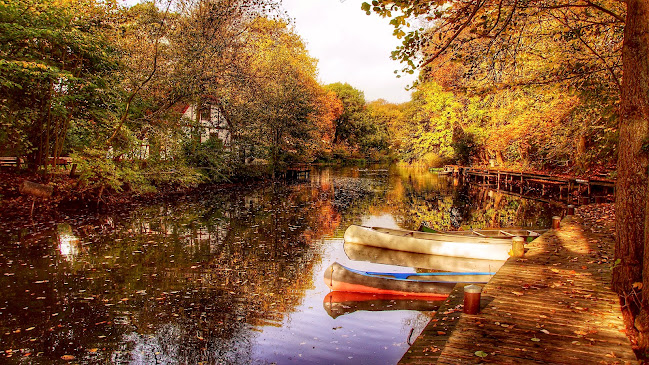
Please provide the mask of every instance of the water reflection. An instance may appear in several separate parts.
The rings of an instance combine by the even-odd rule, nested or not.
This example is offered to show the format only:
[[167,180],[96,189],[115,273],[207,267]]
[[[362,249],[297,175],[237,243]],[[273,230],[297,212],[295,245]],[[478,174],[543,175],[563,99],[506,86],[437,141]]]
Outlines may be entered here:
[[324,268],[334,261],[361,269],[372,269],[378,265],[385,271],[409,270],[403,267],[385,270],[386,261],[372,253],[357,253],[375,258],[352,262],[343,249],[342,233],[349,224],[372,223],[415,229],[423,222],[439,229],[509,225],[548,225],[556,208],[472,188],[432,174],[384,167],[376,168],[313,171],[309,183],[211,191],[165,203],[107,215],[71,215],[52,222],[30,224],[0,222],[0,340],[0,355],[7,362],[36,361],[40,363],[58,362],[64,356],[73,356],[78,362],[149,363],[229,363],[238,364],[278,362],[327,363],[338,362],[395,363],[406,350],[408,338],[428,321],[420,306],[384,313],[364,310],[332,319],[324,309],[322,301],[329,291],[321,279]]
[[60,253],[63,257],[69,261],[73,261],[79,253],[80,247],[80,242],[79,238],[74,235],[72,228],[69,224],[59,224],[57,228],[58,248]]
[[360,311],[391,311],[400,310],[423,311],[436,311],[444,302],[444,300],[438,300],[422,299],[417,297],[413,297],[393,295],[385,295],[366,293],[357,293],[332,291],[326,295],[323,301],[323,306],[327,313],[334,319],[340,316]]

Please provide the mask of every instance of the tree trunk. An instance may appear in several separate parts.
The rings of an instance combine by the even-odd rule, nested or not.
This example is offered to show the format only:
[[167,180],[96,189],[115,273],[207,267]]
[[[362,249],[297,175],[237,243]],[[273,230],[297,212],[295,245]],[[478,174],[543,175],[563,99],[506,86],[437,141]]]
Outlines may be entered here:
[[[649,234],[645,227],[649,222],[645,216],[647,205],[647,171],[649,164],[645,146],[649,129],[649,0],[628,0],[623,49],[623,77],[620,107],[620,119],[616,195],[616,238],[615,257],[618,262],[613,272],[613,289],[624,296],[629,293],[634,282],[643,281],[644,287],[649,289],[649,266],[643,269],[643,265],[649,265],[649,250],[644,249],[645,242],[649,242],[645,237]],[[640,347],[646,349],[649,343],[647,333],[640,334]],[[642,290],[643,303],[648,304],[649,290]],[[630,303],[637,309],[641,303]]]
[[575,159],[577,166],[580,171],[585,171],[587,166],[586,163],[587,139],[585,134],[582,130],[578,138]]
[[614,288],[618,293],[628,292],[633,282],[641,280],[644,245],[645,206],[647,187],[647,169],[649,165],[647,155],[642,149],[649,131],[649,88],[648,84],[649,54],[647,50],[649,39],[649,0],[628,0],[627,5],[627,14],[623,50],[623,65],[624,73],[620,109],[620,118],[616,196],[616,258],[621,260],[614,270],[613,282]]

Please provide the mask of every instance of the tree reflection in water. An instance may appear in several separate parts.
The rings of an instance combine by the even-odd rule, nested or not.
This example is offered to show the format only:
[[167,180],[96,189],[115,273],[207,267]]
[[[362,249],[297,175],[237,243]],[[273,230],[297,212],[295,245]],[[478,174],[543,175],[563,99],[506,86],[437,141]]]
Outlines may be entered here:
[[[350,355],[360,361],[394,363],[405,352],[412,327],[425,325],[427,316],[415,312],[384,317],[387,323],[400,323],[400,328],[362,333],[368,322],[367,312],[362,310],[339,317],[334,324],[321,305],[326,292],[319,271],[335,260],[346,259],[340,238],[347,225],[361,223],[370,216],[390,215],[404,228],[417,228],[422,222],[444,229],[470,225],[516,224],[525,221],[543,224],[552,216],[551,208],[465,186],[454,187],[452,181],[425,173],[384,167],[376,168],[313,171],[310,183],[274,184],[257,188],[215,190],[200,196],[181,197],[175,201],[107,215],[75,215],[48,222],[29,224],[5,222],[0,227],[0,241],[4,245],[0,257],[0,355],[5,361],[21,362],[20,358],[38,358],[39,363],[58,362],[62,356],[73,356],[79,362],[148,363],[250,363],[285,360],[347,362]],[[310,359],[297,357],[302,337],[314,337]],[[282,346],[261,343],[290,325],[295,334],[275,339]]]

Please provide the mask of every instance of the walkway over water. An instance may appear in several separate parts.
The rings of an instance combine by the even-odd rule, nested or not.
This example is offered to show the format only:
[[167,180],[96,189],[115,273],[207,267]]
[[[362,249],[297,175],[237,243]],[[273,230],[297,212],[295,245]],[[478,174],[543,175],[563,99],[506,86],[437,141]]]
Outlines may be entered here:
[[460,286],[456,287],[454,302],[441,309],[403,357],[399,364],[459,364],[487,363],[510,364],[539,364],[638,363],[625,332],[618,297],[610,288],[613,245],[611,237],[586,229],[579,218],[570,217],[563,220],[561,230],[551,230],[527,246],[525,257],[521,259],[510,258],[483,289],[481,311],[478,315],[461,314],[462,290]]
[[[446,165],[441,173],[467,178],[479,184],[484,184],[492,186],[499,190],[508,190],[529,198],[539,195],[543,196],[552,191],[556,192],[561,200],[566,200],[570,203],[579,202],[604,202],[614,194],[615,180],[602,177],[591,177],[587,179],[578,178],[573,176],[560,176],[495,168],[466,167],[451,165]],[[530,196],[526,193],[532,190],[536,192]]]

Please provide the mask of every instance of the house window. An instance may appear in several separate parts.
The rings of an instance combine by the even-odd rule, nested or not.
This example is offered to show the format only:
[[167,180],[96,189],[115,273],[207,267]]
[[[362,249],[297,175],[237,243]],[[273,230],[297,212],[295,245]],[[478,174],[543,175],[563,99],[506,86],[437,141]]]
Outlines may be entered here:
[[201,120],[206,121],[211,121],[211,107],[212,106],[208,105],[201,108]]

